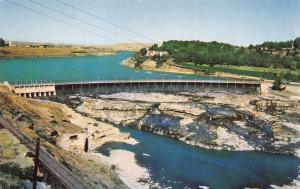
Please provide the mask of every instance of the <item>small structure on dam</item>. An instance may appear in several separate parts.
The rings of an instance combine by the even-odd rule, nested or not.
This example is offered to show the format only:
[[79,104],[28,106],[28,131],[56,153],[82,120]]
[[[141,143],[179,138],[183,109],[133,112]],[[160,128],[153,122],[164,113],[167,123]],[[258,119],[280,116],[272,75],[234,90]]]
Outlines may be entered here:
[[54,96],[61,93],[84,93],[103,94],[121,92],[162,92],[166,93],[189,92],[212,91],[252,92],[261,92],[261,85],[260,81],[238,80],[112,80],[108,81],[91,81],[73,82],[55,83],[35,84],[13,85],[11,88],[14,93],[20,96],[32,98],[38,97],[49,96]]
[[48,96],[55,96],[56,94],[55,84],[51,83],[47,84],[31,84],[19,85],[15,85],[12,87],[12,91],[16,94],[20,96],[31,98],[37,97]]

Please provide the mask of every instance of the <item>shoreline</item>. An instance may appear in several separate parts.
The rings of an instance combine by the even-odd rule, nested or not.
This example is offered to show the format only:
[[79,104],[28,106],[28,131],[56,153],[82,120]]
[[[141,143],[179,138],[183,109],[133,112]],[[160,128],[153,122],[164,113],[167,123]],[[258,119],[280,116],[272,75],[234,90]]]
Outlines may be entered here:
[[[59,54],[50,54],[32,55],[33,54],[28,55],[24,55],[6,56],[1,56],[1,54],[0,55],[0,61],[10,60],[19,59],[31,59],[48,58],[59,58],[76,57],[81,57],[90,56],[99,57],[106,56],[115,55],[120,51],[108,50],[106,51],[104,51],[96,53],[75,53],[69,52],[71,53]],[[0,52],[1,52],[1,48],[0,47]]]
[[[100,153],[95,151],[96,149],[101,148],[104,144],[112,142],[120,142],[129,144],[134,145],[139,142],[126,133],[121,132],[120,130],[112,125],[102,122],[97,121],[94,119],[87,116],[84,116],[76,112],[72,108],[66,107],[63,103],[63,110],[66,115],[71,118],[68,120],[73,124],[79,126],[85,130],[85,133],[81,133],[63,134],[58,142],[58,146],[64,149],[64,150],[77,153],[77,154],[95,162],[95,163],[106,164],[111,167],[112,170],[117,173],[118,177],[122,180],[124,184],[130,188],[148,189],[150,187],[149,183],[143,183],[145,184],[139,182],[140,179],[150,181],[150,176],[146,168],[139,166],[136,161],[134,153],[124,150],[112,150],[109,157],[105,156]],[[89,151],[86,153],[83,148],[85,140],[85,138],[89,138]],[[71,141],[69,138],[75,135],[79,138],[75,141]],[[97,123],[97,129],[100,125],[102,131],[95,129],[95,123]]]
[[58,55],[50,56],[52,55],[38,56],[26,56],[10,57],[4,57],[6,58],[0,57],[0,61],[19,59],[31,59],[48,58],[60,58],[77,57],[84,57],[89,56],[98,57],[114,55],[118,53],[119,52],[110,52],[112,53],[103,54],[95,55],[97,54],[92,54],[76,55]]
[[120,150],[122,149],[118,150],[111,150],[109,156],[105,156],[100,153],[95,153],[95,155],[99,157],[103,160],[105,161],[112,166],[115,166],[116,171],[119,177],[128,187],[133,189],[136,188],[142,189],[146,189],[150,188],[150,183],[142,183],[138,181],[140,180],[144,180],[152,182],[151,181],[149,171],[145,168],[138,165],[135,158],[135,154],[132,152],[125,150]]
[[[246,79],[257,80],[261,80],[261,78],[252,76],[233,74],[231,74],[223,72],[215,72],[214,74],[208,75],[207,75],[203,73],[196,72],[195,70],[188,68],[183,68],[177,65],[172,62],[167,62],[163,63],[163,65],[159,67],[156,67],[156,62],[154,61],[148,60],[142,63],[140,68],[135,68],[135,62],[131,59],[133,58],[129,58],[123,61],[120,63],[124,66],[139,70],[153,71],[169,73],[186,74],[198,76],[204,76],[219,77],[237,79]],[[273,80],[263,79],[265,81],[271,81]]]

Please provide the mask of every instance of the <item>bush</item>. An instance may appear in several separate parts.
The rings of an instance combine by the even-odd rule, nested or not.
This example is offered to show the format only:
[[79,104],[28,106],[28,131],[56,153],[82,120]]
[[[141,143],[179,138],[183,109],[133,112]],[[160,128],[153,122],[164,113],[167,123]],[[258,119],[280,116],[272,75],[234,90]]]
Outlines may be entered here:
[[282,74],[277,74],[273,82],[273,84],[272,89],[275,90],[282,90],[284,89],[282,85],[285,84],[285,79],[284,81],[285,76],[281,73]]
[[0,168],[1,172],[7,175],[9,175],[17,177],[21,179],[31,179],[33,174],[33,166],[24,168],[21,168],[18,164],[12,163],[6,163],[4,164],[0,164]]
[[141,50],[140,48],[140,54],[141,56],[145,56],[147,53],[147,49],[146,48],[142,48]]
[[2,132],[0,130],[0,158],[9,159],[15,158],[18,153],[18,149],[19,145],[15,143],[14,142],[11,137],[6,134],[8,133]]

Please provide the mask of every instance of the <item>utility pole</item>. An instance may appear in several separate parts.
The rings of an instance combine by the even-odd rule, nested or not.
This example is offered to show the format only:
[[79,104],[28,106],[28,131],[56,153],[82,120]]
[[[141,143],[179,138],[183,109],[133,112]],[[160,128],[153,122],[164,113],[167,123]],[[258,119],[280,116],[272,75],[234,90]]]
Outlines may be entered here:
[[40,141],[40,138],[37,138],[36,145],[35,154],[34,165],[33,180],[33,187],[31,188],[36,189],[37,189],[37,181],[38,175],[36,174],[38,174],[39,158]]

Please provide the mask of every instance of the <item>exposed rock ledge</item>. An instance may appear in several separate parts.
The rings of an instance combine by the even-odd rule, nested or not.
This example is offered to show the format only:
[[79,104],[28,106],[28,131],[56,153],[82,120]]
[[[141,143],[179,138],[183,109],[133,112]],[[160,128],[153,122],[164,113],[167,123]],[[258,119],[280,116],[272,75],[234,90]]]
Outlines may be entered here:
[[[89,140],[89,151],[92,151],[99,147],[108,142],[122,142],[130,144],[136,144],[137,141],[126,134],[122,133],[116,128],[111,125],[101,122],[95,120],[91,118],[85,117],[75,112],[71,109],[65,106],[63,108],[64,113],[68,116],[71,123],[80,127],[86,132],[82,133],[73,133],[63,134],[60,138],[58,145],[59,146],[66,150],[79,153],[83,152],[84,145],[85,143],[85,139],[88,138]],[[70,136],[75,136],[76,140],[72,140]]]
[[[212,149],[241,150],[257,150],[278,153],[297,153],[300,136],[298,126],[295,127],[284,117],[288,115],[291,120],[296,121],[295,125],[299,125],[297,117],[299,111],[296,106],[287,106],[285,112],[280,111],[280,116],[276,109],[271,113],[258,109],[263,99],[254,95],[240,94],[234,94],[210,93],[208,99],[208,94],[202,93],[179,95],[168,95],[169,98],[163,98],[164,94],[154,93],[147,94],[139,93],[118,93],[110,95],[101,95],[99,99],[84,99],[76,109],[79,112],[87,115],[90,117],[116,124],[135,128],[167,136],[184,142],[188,144],[205,148]],[[297,102],[288,102],[293,104]],[[164,100],[168,99],[168,102]]]

